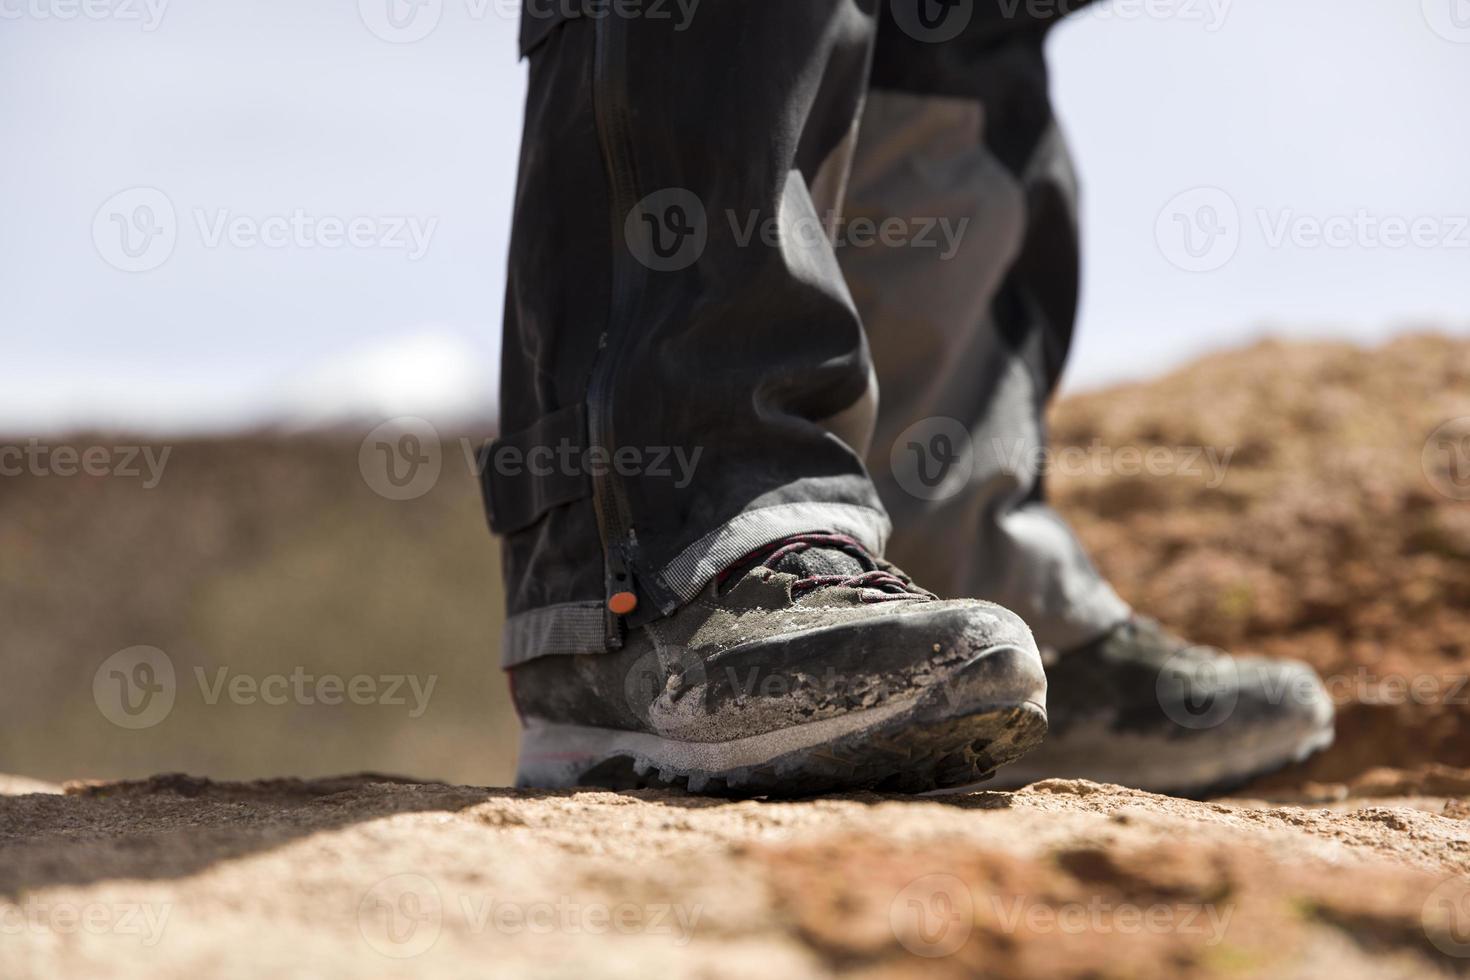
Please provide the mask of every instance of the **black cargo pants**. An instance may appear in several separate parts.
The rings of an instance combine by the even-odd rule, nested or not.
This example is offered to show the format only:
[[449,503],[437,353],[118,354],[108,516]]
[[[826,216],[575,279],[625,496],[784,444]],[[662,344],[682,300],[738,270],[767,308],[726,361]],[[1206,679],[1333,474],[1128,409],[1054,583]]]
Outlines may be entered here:
[[1042,643],[1062,650],[1089,641],[1129,615],[1127,607],[1097,575],[1069,529],[1043,501],[1038,449],[1045,445],[1042,415],[1070,345],[1078,281],[1075,183],[1049,102],[1043,40],[1068,4],[1039,0],[525,0],[521,38],[531,72],[512,237],[502,356],[501,437],[481,454],[488,514],[504,545],[508,614],[502,662],[616,649],[625,632],[679,608],[737,557],[797,532],[828,530],[852,535],[941,595],[989,598],[1020,612]]

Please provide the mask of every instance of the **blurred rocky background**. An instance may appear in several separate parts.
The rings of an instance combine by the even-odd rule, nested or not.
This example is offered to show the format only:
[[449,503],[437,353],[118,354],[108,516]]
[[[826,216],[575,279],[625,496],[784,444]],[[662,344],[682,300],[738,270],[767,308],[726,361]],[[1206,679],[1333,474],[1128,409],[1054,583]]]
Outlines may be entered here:
[[[497,550],[485,527],[470,458],[487,429],[415,433],[438,460],[438,476],[407,487],[386,483],[372,451],[374,419],[358,427],[172,440],[93,432],[40,440],[9,433],[0,442],[32,457],[0,482],[0,770],[43,779],[137,777],[165,770],[232,779],[376,771],[479,785],[504,784],[512,778],[517,725],[497,663],[502,608]],[[1276,786],[1455,778],[1470,762],[1470,341],[1423,334],[1370,349],[1343,343],[1267,343],[1211,356],[1157,380],[1071,396],[1055,406],[1048,480],[1052,493],[1124,597],[1187,637],[1231,649],[1305,658],[1323,672],[1342,709],[1338,745],[1304,769],[1276,776]],[[115,675],[160,685],[159,651],[173,672],[173,705],[116,720]]]

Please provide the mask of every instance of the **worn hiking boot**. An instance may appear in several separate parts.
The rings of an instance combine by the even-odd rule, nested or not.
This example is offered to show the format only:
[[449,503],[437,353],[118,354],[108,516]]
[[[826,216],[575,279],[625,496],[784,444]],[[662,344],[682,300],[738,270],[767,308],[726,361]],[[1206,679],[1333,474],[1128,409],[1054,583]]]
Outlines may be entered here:
[[828,533],[792,537],[740,561],[676,614],[629,632],[622,650],[605,654],[542,657],[512,669],[512,691],[524,728],[517,784],[538,787],[600,786],[614,788],[673,785],[718,794],[790,796],[859,789],[917,792],[977,782],[1039,742],[1046,730],[1044,670],[1029,630],[1017,616],[997,605],[973,600],[941,601],[849,538]]
[[1250,657],[1232,657],[1216,649],[1190,645],[1167,633],[1154,621],[1137,616],[1094,643],[1058,657],[1048,668],[1050,733],[1045,744],[1019,765],[1007,769],[993,788],[1018,786],[1047,777],[1083,778],[1176,795],[1201,796],[1225,791],[1307,757],[1332,743],[1334,709],[1325,688],[1311,668],[1299,662]]

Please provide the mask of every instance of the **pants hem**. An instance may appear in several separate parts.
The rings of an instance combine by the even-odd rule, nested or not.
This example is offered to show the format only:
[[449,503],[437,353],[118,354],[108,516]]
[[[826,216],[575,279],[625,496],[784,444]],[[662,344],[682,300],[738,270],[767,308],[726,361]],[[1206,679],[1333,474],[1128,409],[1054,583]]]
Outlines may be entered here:
[[[839,503],[803,502],[766,506],[744,512],[689,546],[657,574],[660,583],[680,601],[663,612],[667,615],[694,598],[717,575],[747,553],[795,534],[817,531],[828,531],[850,535],[875,555],[881,555],[891,528],[885,512],[867,506]],[[501,666],[507,670],[543,656],[575,656],[607,652],[603,600],[565,602],[536,608],[508,617],[502,632]]]

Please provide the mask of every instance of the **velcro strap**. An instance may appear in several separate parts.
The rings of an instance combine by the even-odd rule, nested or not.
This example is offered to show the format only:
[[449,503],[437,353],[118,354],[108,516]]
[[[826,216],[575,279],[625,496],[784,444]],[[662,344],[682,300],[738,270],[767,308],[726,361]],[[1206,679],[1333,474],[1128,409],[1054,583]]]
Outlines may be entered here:
[[583,464],[587,440],[585,408],[580,402],[543,417],[528,429],[502,437],[486,445],[480,452],[479,466],[487,514],[491,529],[498,534],[510,534],[533,525],[552,508],[589,497],[592,491],[591,480]]

